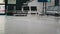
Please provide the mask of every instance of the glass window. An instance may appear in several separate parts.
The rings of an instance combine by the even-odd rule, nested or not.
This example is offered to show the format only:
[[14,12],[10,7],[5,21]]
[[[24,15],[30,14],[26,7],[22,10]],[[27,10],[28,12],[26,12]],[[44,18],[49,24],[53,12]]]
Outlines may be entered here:
[[8,4],[16,4],[16,0],[8,0]]
[[23,7],[23,10],[29,10],[29,9],[28,5],[27,7]]

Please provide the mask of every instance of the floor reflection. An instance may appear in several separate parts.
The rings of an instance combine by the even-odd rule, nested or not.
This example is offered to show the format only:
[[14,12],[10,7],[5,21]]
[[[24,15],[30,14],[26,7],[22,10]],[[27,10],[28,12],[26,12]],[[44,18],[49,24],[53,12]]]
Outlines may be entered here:
[[[60,17],[50,16],[31,16],[33,15],[25,17],[21,16],[23,17],[17,16],[0,16],[0,33],[2,34],[60,34]],[[4,24],[5,24],[5,25],[4,26]],[[5,30],[4,31],[4,29],[5,29]],[[6,33],[4,33],[4,32],[5,32]]]

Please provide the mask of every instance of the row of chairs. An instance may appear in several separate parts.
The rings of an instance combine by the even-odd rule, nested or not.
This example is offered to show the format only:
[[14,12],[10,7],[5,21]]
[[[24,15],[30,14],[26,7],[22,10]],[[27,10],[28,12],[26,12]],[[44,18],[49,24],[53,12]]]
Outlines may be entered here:
[[[11,6],[7,6],[7,10],[6,11],[7,15],[19,14],[22,14],[20,13],[24,14],[23,13],[26,14],[27,14],[30,9],[29,10],[29,6],[27,6],[20,8],[22,7]],[[36,6],[32,6],[31,9],[33,11],[37,11],[37,7]],[[17,8],[18,8],[18,9],[17,10]]]
[[17,7],[19,8],[17,10],[16,6],[7,6],[7,7],[6,11],[7,15],[23,15],[21,14],[26,15],[27,15],[29,9],[28,8],[30,7],[24,7],[25,12],[24,10],[23,12],[21,7]]

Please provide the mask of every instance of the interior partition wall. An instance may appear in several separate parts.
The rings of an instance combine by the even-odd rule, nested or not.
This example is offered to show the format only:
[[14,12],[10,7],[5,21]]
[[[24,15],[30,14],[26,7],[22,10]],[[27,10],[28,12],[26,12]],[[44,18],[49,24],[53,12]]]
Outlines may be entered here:
[[5,0],[0,0],[0,14],[5,14]]

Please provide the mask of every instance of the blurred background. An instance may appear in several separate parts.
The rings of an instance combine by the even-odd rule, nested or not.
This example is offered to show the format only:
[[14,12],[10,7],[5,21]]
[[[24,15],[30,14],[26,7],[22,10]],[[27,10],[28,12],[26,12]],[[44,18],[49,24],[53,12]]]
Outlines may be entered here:
[[0,34],[60,34],[60,0],[45,0],[47,1],[43,0],[0,0]]

